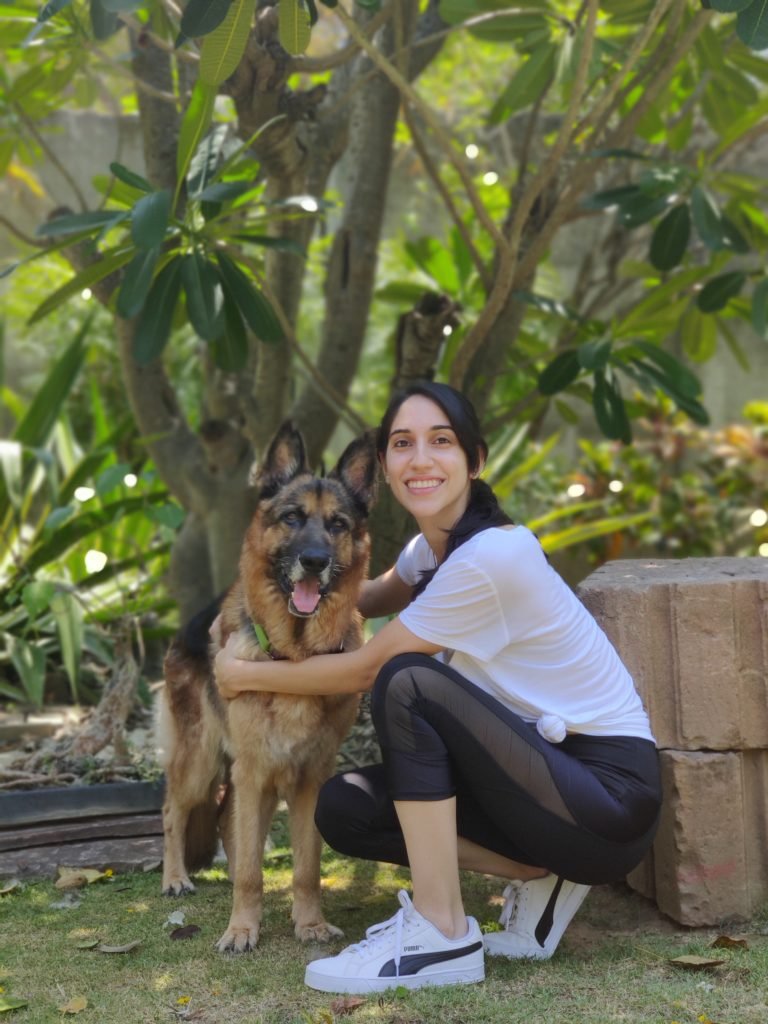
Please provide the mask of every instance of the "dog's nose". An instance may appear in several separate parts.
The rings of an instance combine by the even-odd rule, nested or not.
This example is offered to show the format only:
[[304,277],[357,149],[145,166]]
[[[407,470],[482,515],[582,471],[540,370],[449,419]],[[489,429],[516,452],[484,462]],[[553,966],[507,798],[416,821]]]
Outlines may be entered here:
[[302,567],[308,572],[318,575],[324,571],[330,564],[330,558],[326,551],[309,549],[301,553],[299,557],[299,561]]

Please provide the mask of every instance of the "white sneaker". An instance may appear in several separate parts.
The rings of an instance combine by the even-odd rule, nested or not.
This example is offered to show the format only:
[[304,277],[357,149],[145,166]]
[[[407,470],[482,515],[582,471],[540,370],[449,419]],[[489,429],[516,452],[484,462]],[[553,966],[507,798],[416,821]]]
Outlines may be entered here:
[[565,930],[589,891],[589,886],[577,884],[551,874],[528,882],[513,881],[504,890],[505,904],[499,920],[504,927],[503,931],[489,933],[484,936],[484,943],[487,954],[514,958],[548,959],[552,956]]
[[401,890],[397,896],[402,907],[391,919],[367,929],[365,940],[348,947],[336,956],[313,961],[306,968],[305,985],[321,991],[352,994],[361,994],[399,987],[416,988],[428,985],[443,985],[480,982],[484,979],[483,937],[476,920],[470,917],[467,935],[459,939],[448,939],[416,910],[406,892]]

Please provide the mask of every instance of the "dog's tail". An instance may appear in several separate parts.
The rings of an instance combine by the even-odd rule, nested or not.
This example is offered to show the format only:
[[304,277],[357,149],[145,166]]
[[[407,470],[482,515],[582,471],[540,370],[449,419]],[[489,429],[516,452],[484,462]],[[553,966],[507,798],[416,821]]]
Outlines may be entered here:
[[190,872],[210,867],[219,849],[219,820],[221,812],[221,785],[217,780],[211,787],[206,801],[194,807],[189,814],[185,836],[185,864]]

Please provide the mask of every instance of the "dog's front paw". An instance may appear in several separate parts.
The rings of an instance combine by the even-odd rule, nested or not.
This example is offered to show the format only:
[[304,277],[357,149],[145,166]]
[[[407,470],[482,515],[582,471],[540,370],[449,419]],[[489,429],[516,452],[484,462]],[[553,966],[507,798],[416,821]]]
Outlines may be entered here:
[[216,945],[217,950],[221,953],[231,952],[239,954],[255,950],[258,943],[260,928],[258,923],[254,922],[250,924],[238,925],[231,923]]
[[327,943],[333,938],[343,937],[344,933],[341,929],[323,920],[311,923],[296,923],[295,928],[295,934],[298,939],[303,942],[309,942],[313,941]]
[[185,876],[184,877],[166,880],[164,878],[162,890],[163,895],[177,897],[196,892],[195,886],[189,878]]

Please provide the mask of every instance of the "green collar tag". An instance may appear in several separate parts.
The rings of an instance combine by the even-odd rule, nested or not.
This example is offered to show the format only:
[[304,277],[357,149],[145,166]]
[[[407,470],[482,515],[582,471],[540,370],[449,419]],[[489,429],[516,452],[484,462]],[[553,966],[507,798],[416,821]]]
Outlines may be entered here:
[[271,646],[267,635],[262,626],[256,623],[252,623],[254,632],[260,647],[265,653],[269,654],[271,650]]

